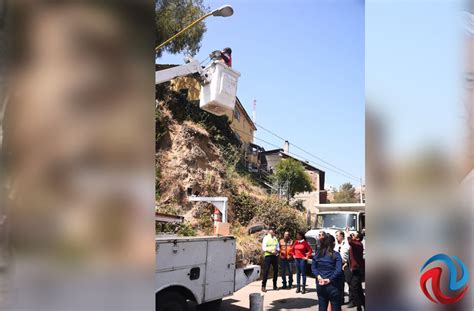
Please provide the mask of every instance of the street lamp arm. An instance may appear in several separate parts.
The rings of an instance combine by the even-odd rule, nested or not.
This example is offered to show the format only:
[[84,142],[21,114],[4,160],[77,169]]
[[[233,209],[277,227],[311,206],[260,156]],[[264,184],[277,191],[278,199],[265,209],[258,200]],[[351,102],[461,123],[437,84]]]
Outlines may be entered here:
[[155,48],[155,52],[159,52],[158,51],[184,32],[198,23],[202,21],[206,18],[214,14],[212,13],[214,12],[210,12],[196,20],[192,23],[184,28],[180,31],[171,37],[167,40],[162,43],[157,47]]

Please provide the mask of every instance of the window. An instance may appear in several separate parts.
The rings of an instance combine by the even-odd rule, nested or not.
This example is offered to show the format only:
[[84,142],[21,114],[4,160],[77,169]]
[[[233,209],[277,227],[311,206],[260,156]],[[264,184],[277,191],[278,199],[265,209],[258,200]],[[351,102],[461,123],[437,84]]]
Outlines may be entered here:
[[351,230],[356,230],[357,219],[357,215],[352,213],[329,213],[325,214],[319,214],[317,217],[316,229],[330,228],[333,229],[339,229],[344,230],[347,226]]
[[240,117],[241,115],[239,110],[238,109],[234,109],[234,117],[239,121],[240,121]]

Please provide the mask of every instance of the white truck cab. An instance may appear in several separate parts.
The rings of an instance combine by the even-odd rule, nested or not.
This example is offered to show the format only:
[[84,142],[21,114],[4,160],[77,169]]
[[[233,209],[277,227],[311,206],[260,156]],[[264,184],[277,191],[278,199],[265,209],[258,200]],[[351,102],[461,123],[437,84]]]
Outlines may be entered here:
[[[337,203],[335,204],[317,204],[315,209],[317,209],[314,226],[304,235],[313,250],[313,256],[316,249],[319,231],[323,231],[332,235],[335,237],[336,231],[341,230],[345,231],[348,227],[351,234],[365,229],[365,203]],[[310,259],[308,263],[312,263]]]

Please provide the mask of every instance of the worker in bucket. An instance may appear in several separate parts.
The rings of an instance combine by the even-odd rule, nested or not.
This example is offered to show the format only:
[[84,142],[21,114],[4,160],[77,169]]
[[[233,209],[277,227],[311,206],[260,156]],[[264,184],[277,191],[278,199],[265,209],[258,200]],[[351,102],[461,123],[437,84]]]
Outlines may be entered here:
[[266,285],[270,268],[271,265],[273,269],[273,289],[278,290],[277,284],[278,274],[278,256],[280,249],[278,240],[273,230],[269,230],[267,235],[264,238],[262,244],[262,249],[264,253],[265,258],[264,259],[264,266],[262,284],[262,292],[266,292]]
[[221,56],[224,62],[227,66],[232,67],[232,52],[231,48],[227,47],[221,51]]
[[216,50],[209,54],[210,59],[213,60],[217,60],[224,63],[225,64],[230,67],[232,67],[232,52],[231,48],[227,47],[222,50],[223,51]]

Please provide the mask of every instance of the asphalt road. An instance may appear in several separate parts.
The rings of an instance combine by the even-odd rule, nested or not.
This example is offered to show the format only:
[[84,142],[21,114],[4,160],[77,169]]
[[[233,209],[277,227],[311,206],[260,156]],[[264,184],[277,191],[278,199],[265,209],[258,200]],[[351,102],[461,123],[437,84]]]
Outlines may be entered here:
[[[271,279],[267,284],[267,292],[263,294],[264,296],[264,310],[296,310],[303,311],[310,310],[315,311],[318,304],[314,278],[308,277],[307,280],[307,294],[295,293],[295,288],[288,290],[281,289],[277,291],[271,290]],[[249,310],[249,295],[252,293],[261,293],[261,281],[257,281],[250,284],[238,291],[232,296],[225,298],[222,304],[221,311],[238,311]],[[282,287],[282,282],[280,277],[278,280],[278,286]],[[343,306],[342,310],[356,310],[354,309],[349,309]],[[346,302],[348,299],[346,295]]]

